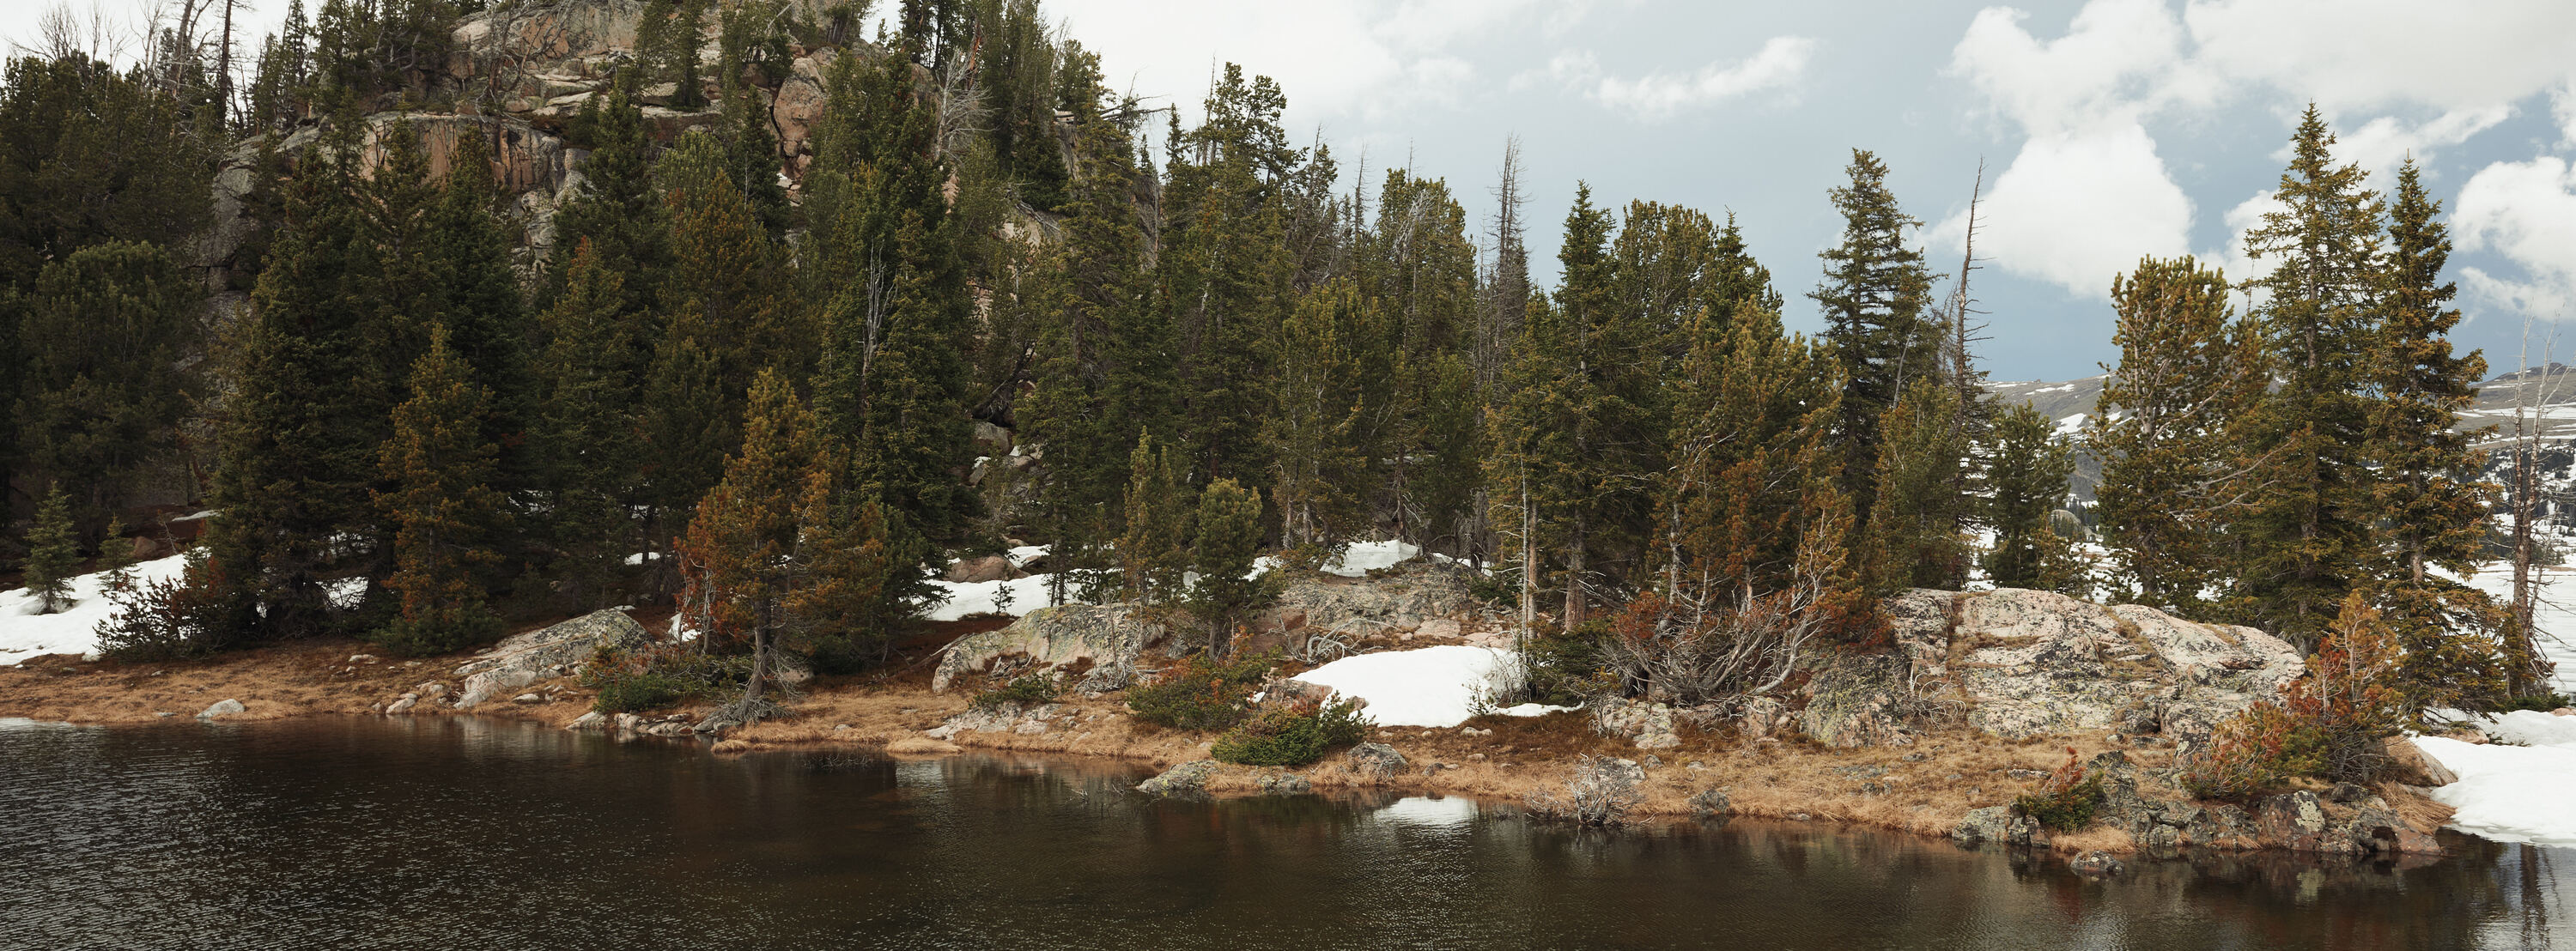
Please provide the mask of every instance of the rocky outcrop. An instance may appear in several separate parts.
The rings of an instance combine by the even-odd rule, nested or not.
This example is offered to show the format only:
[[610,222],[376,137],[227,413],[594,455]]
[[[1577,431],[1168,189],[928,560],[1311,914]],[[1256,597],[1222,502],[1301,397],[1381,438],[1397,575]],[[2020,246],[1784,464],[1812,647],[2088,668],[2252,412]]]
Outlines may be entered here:
[[[2303,790],[2271,795],[2246,805],[2193,802],[2179,791],[2174,774],[2145,774],[2120,751],[2102,753],[2084,764],[2089,776],[2101,779],[2102,794],[2092,822],[2127,833],[2139,848],[2158,854],[2189,846],[2228,849],[2270,848],[2327,855],[2437,855],[2443,852],[2430,830],[2411,827],[2383,797],[2366,789],[2346,784],[2325,795]],[[2007,805],[1972,810],[1954,828],[1951,835],[1959,840],[2044,848],[2049,844],[2048,831]]]
[[1082,679],[1096,669],[1132,671],[1147,649],[1167,639],[1169,631],[1136,605],[1067,605],[1036,608],[1002,629],[965,636],[947,647],[933,677],[933,691],[944,691],[961,676],[979,674],[1005,679],[1035,674]]
[[1351,772],[1373,779],[1387,779],[1393,777],[1407,770],[1408,762],[1401,752],[1386,744],[1373,742],[1363,742],[1352,747],[1345,755],[1345,768]]
[[1604,734],[1629,738],[1636,747],[1642,750],[1671,749],[1679,746],[1681,741],[1677,735],[1674,710],[1667,704],[1630,699],[1613,699],[1598,702],[1594,708],[1595,727]]
[[1261,616],[1259,626],[1279,630],[1366,635],[1388,630],[1414,630],[1434,620],[1456,620],[1476,615],[1479,605],[1468,589],[1473,576],[1467,568],[1418,560],[1401,563],[1370,579],[1347,578],[1318,572],[1292,572],[1284,574],[1279,597]]
[[227,698],[210,705],[195,717],[202,721],[210,721],[221,717],[245,713],[247,708],[240,700]]
[[646,630],[620,610],[612,609],[590,613],[549,627],[510,637],[475,659],[457,667],[454,673],[465,680],[454,707],[467,710],[488,700],[545,679],[570,673],[600,648],[629,649],[651,642]]
[[1913,722],[1946,716],[2000,737],[2018,739],[2093,730],[2163,734],[2186,741],[2203,739],[2218,721],[2258,701],[2271,699],[2302,671],[2302,656],[2285,642],[2250,627],[2195,624],[2137,605],[2102,606],[2047,592],[2010,589],[1967,594],[1916,588],[1882,602],[1896,650],[1870,654],[1828,654],[1812,660],[1799,727],[1810,736],[1835,746],[1900,745],[1911,742]]
[[1158,796],[1187,796],[1204,794],[1207,780],[1219,770],[1219,764],[1212,760],[1199,760],[1181,764],[1142,782],[1136,787],[1137,791]]

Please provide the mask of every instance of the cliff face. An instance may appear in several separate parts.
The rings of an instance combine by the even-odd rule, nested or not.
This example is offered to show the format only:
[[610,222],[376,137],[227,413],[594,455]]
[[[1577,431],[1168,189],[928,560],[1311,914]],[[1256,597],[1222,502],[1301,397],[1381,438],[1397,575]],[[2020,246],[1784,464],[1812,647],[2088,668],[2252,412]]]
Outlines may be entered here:
[[[634,60],[642,4],[636,0],[561,0],[552,4],[518,3],[468,16],[452,33],[452,53],[439,73],[422,76],[412,100],[453,103],[445,108],[391,108],[365,115],[359,161],[369,174],[383,158],[384,143],[396,124],[410,125],[419,136],[434,173],[443,174],[461,137],[480,134],[494,156],[495,179],[512,200],[509,212],[522,231],[520,262],[529,266],[545,260],[553,240],[553,211],[579,189],[586,152],[563,139],[564,127],[591,97],[602,95],[618,69]],[[774,81],[760,70],[745,70],[748,92],[760,98],[778,138],[780,171],[792,195],[813,157],[812,136],[828,102],[829,67],[842,56],[880,56],[884,51],[854,38],[843,44],[810,48],[790,43],[788,68]],[[214,179],[215,222],[198,246],[199,263],[221,287],[258,234],[250,203],[258,164],[272,140],[263,136],[242,144],[230,154]],[[678,91],[668,82],[644,89],[642,115],[655,140],[667,145],[689,130],[717,126],[724,114],[712,17],[697,49],[704,79],[700,108],[674,108]],[[290,166],[321,139],[319,126],[310,121],[273,140],[275,149]],[[799,0],[793,12],[820,16],[818,0]]]

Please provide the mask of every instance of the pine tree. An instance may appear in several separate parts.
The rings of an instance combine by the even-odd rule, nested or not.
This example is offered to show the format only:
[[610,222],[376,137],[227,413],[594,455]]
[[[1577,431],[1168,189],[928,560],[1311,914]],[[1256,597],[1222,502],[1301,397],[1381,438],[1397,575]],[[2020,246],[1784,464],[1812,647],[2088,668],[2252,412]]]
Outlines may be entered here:
[[1657,490],[1664,529],[1660,591],[1668,600],[1740,603],[1790,586],[1801,542],[1817,519],[1840,508],[1831,465],[1838,458],[1829,445],[1841,391],[1831,354],[1806,340],[1785,336],[1769,300],[1740,296],[1730,319],[1698,318],[1690,331],[1693,343],[1676,387],[1670,466]]
[[2143,260],[2133,273],[2115,278],[2111,293],[2118,316],[2113,340],[2121,349],[2120,363],[2109,372],[2085,437],[2103,465],[2094,508],[2114,559],[2141,603],[2194,616],[2202,615],[2203,591],[2220,582],[2226,560],[2224,529],[2244,512],[2262,479],[2259,453],[2246,453],[2240,443],[2269,378],[2269,363],[2253,322],[2236,320],[2227,299],[2229,287],[2221,273],[2187,258]]
[[77,569],[78,545],[68,498],[58,483],[48,487],[26,538],[29,555],[23,566],[22,577],[24,587],[36,600],[39,614],[57,613],[72,606],[70,581]]
[[747,643],[753,657],[753,668],[736,712],[746,724],[764,715],[764,696],[774,641],[791,621],[788,611],[800,580],[801,568],[795,556],[806,523],[799,517],[820,452],[812,414],[781,374],[763,369],[751,389],[742,426],[744,437],[740,451],[726,460],[724,478],[699,502],[677,554],[687,585],[679,605],[689,624],[716,643]]
[[194,348],[198,328],[192,310],[201,295],[167,253],[150,245],[107,241],[45,266],[26,295],[11,295],[0,320],[14,324],[25,355],[18,388],[4,395],[15,403],[14,421],[22,466],[58,485],[80,486],[74,519],[94,530],[113,510],[124,507],[128,489],[152,462],[178,449],[177,425],[187,406],[187,380],[180,357]]
[[646,314],[630,305],[622,274],[610,270],[587,244],[575,252],[564,291],[539,319],[545,339],[533,441],[542,471],[553,547],[559,554],[553,567],[568,599],[577,607],[596,608],[615,603],[617,580],[629,555],[653,549],[632,512],[645,501],[643,473],[647,463],[642,427],[652,331]]
[[1262,533],[1262,502],[1258,490],[1245,488],[1229,478],[1212,481],[1200,496],[1193,520],[1195,531],[1191,562],[1200,579],[1194,591],[1193,608],[1211,624],[1211,651],[1221,657],[1231,651],[1231,633],[1248,611],[1257,606],[1265,589],[1261,580],[1250,578]]
[[1306,295],[1290,314],[1281,332],[1269,403],[1275,408],[1262,429],[1278,476],[1270,499],[1280,510],[1283,545],[1325,545],[1358,537],[1364,524],[1360,496],[1370,453],[1360,430],[1370,413],[1361,381],[1367,376],[1356,351],[1379,322],[1379,310],[1347,283],[1337,282]]
[[[2377,560],[2373,599],[2403,653],[2398,676],[2418,705],[2466,707],[2531,693],[2547,680],[2533,676],[2536,656],[2521,633],[2481,592],[2427,570],[2436,566],[2454,578],[2471,574],[2488,530],[2487,511],[2495,488],[2478,477],[2487,455],[2473,446],[2493,430],[2456,428],[2487,368],[2480,353],[2456,354],[2447,334],[2462,314],[2449,306],[2457,287],[2441,277],[2451,247],[2446,228],[2437,218],[2441,205],[2424,194],[2418,167],[2410,158],[2399,169],[2378,296],[2382,310],[2368,370],[2374,399],[2369,407],[2370,510]],[[2512,640],[2502,646],[2476,632],[2500,629]]]
[[649,169],[651,145],[638,104],[627,88],[632,72],[621,72],[606,91],[587,100],[575,123],[591,152],[582,165],[583,179],[573,198],[562,205],[554,217],[545,299],[561,288],[569,273],[572,256],[586,242],[608,271],[637,278],[624,283],[630,305],[651,309],[659,299],[660,281],[647,278],[666,273],[671,263],[666,208],[653,191]]
[[658,548],[685,524],[692,506],[721,480],[724,459],[738,446],[740,416],[729,408],[739,403],[726,397],[716,361],[691,337],[666,336],[656,349],[646,378],[640,419],[645,460],[639,474],[645,482],[640,493],[647,503],[646,540]]
[[1956,419],[1961,410],[1954,391],[1944,386],[1908,386],[1882,421],[1881,454],[1876,468],[1878,508],[1868,533],[1862,571],[1867,589],[1878,595],[1909,587],[1956,589],[1963,586],[1970,555],[1963,524],[1966,506],[1973,500],[1952,490],[1967,449]]
[[223,630],[209,631],[209,648],[263,636],[303,636],[321,632],[331,612],[321,582],[344,568],[345,535],[376,538],[370,488],[377,477],[376,454],[389,408],[373,347],[380,347],[382,257],[348,183],[346,140],[335,153],[315,156],[300,170],[294,207],[252,295],[251,312],[231,378],[238,384],[218,433],[218,455],[211,502],[225,514],[211,526],[209,577],[222,579]]
[[1296,262],[1288,250],[1288,220],[1283,198],[1287,178],[1308,161],[1307,151],[1290,147],[1279,123],[1286,97],[1268,77],[1246,78],[1239,67],[1229,63],[1205,100],[1205,121],[1185,132],[1175,125],[1170,136],[1156,272],[1178,342],[1177,378],[1182,411],[1178,436],[1198,477],[1250,480],[1272,468],[1259,429],[1270,414],[1265,386],[1276,351],[1268,335],[1281,324],[1293,299]]
[[1920,251],[1907,247],[1905,230],[1921,223],[1902,212],[1885,183],[1887,167],[1870,152],[1854,149],[1848,184],[1829,193],[1845,224],[1840,244],[1819,254],[1825,263],[1825,281],[1809,296],[1817,302],[1827,323],[1825,339],[1837,355],[1847,387],[1842,400],[1842,419],[1835,441],[1845,455],[1842,478],[1857,511],[1856,530],[1869,531],[1877,499],[1880,423],[1910,383],[1931,377],[1937,368],[1939,329],[1927,313],[1931,280]]
[[1146,604],[1164,603],[1178,598],[1183,590],[1182,573],[1188,564],[1186,531],[1191,505],[1177,468],[1177,453],[1167,445],[1158,445],[1149,433],[1140,438],[1131,457],[1131,474],[1125,498],[1125,530],[1117,545],[1128,598]]
[[477,383],[442,323],[431,325],[429,348],[413,366],[408,399],[391,414],[393,434],[379,450],[379,471],[392,490],[378,493],[375,501],[394,528],[394,571],[384,584],[400,598],[400,615],[374,639],[398,653],[420,655],[448,652],[498,637],[503,624],[485,603],[490,566],[502,559],[493,544],[510,520],[505,498],[495,487],[499,450],[484,431],[493,401],[491,390]]
[[2282,207],[2244,235],[2248,256],[2273,263],[2271,272],[2248,283],[2267,294],[2257,314],[2282,381],[2264,403],[2250,445],[2270,453],[2268,486],[2257,507],[2238,523],[2245,539],[2232,602],[2247,621],[2299,643],[2313,642],[2334,619],[2346,594],[2365,579],[2371,557],[2366,446],[2369,440],[2368,359],[2377,324],[2382,207],[2358,165],[2335,166],[2329,150],[2336,140],[2312,105],[2293,138],[2291,161],[2275,194]]
[[2053,516],[2064,501],[2068,479],[2075,467],[2070,447],[2055,435],[2053,421],[2029,406],[2014,406],[2001,413],[1993,429],[1994,448],[1987,478],[1986,522],[1994,527],[1996,539],[1985,568],[1995,587],[2040,588],[2046,585],[2048,547],[2059,540],[2052,527]]

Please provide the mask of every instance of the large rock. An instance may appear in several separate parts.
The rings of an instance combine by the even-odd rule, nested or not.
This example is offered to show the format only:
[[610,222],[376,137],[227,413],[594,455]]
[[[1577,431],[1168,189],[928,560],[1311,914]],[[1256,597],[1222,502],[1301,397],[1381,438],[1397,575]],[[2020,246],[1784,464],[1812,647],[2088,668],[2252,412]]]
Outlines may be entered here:
[[2278,698],[2280,688],[2303,670],[2302,656],[2286,642],[2250,627],[2194,624],[2139,605],[2102,606],[2047,592],[2013,589],[1967,594],[1916,588],[1881,604],[1896,650],[1872,654],[1826,653],[1806,662],[1812,673],[1799,726],[1810,735],[1838,747],[1910,743],[1910,722],[1945,711],[1986,732],[2013,739],[2104,729],[2163,733],[2185,739],[2202,739],[2217,722],[2258,701]]
[[1373,579],[1354,579],[1316,572],[1285,573],[1277,601],[1262,616],[1261,625],[1278,629],[1307,629],[1361,635],[1392,629],[1414,629],[1431,620],[1463,618],[1477,612],[1478,603],[1469,592],[1472,574],[1464,567],[1417,560],[1400,563]]
[[1143,782],[1136,787],[1138,791],[1158,796],[1183,796],[1204,794],[1206,780],[1219,769],[1219,764],[1212,760],[1200,760],[1181,764]]
[[2413,786],[2428,788],[2439,787],[2458,782],[2459,776],[2436,759],[2425,753],[2409,737],[2397,736],[2381,740],[2384,753],[2390,761],[2387,777],[2393,781]]
[[1405,771],[1408,765],[1406,758],[1392,746],[1374,742],[1363,742],[1352,747],[1345,755],[1345,765],[1349,771],[1374,779],[1389,779]]
[[960,676],[979,673],[1001,678],[1060,672],[1078,674],[1096,668],[1132,668],[1147,649],[1169,636],[1166,628],[1133,605],[1068,605],[1037,608],[1002,629],[965,636],[947,647],[932,680],[933,691],[944,691]]
[[612,609],[595,612],[535,631],[514,636],[454,670],[456,675],[465,678],[461,695],[454,704],[457,709],[468,709],[488,700],[561,673],[588,660],[598,648],[627,649],[651,642],[649,634],[623,611]]
[[236,699],[229,698],[214,703],[197,715],[198,719],[208,721],[225,716],[246,713],[246,706]]

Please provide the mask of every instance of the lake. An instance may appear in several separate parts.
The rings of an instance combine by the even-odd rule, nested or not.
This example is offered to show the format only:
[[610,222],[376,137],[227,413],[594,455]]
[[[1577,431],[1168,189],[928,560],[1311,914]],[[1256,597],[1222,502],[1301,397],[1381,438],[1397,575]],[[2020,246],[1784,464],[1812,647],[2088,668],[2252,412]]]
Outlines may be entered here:
[[1607,832],[1541,824],[1455,798],[1152,801],[1126,789],[1146,774],[1126,764],[978,756],[925,760],[807,751],[714,757],[692,743],[616,739],[516,722],[427,717],[93,728],[0,721],[0,948],[802,948],[806,947],[1319,948],[2545,948],[2576,943],[2576,851],[2456,840],[2461,856],[2413,869],[2271,856],[2131,862],[2128,874],[2097,882],[2067,873],[2062,862],[1878,831],[1778,822],[1681,823]]

